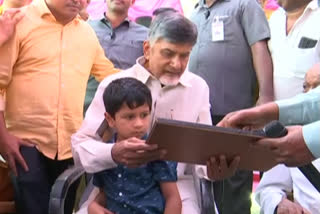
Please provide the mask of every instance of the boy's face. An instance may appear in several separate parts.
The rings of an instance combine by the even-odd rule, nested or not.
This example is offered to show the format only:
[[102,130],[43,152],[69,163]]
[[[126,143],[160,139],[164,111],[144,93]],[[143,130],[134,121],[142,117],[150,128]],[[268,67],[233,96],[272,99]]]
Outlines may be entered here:
[[145,102],[145,104],[135,108],[131,109],[128,107],[126,103],[124,103],[118,112],[117,111],[114,118],[113,118],[107,113],[105,113],[106,120],[107,120],[110,126],[116,130],[118,136],[117,137],[117,141],[119,141],[127,139],[131,137],[141,138],[146,134],[150,124],[150,112],[149,107]]
[[306,73],[303,85],[303,92],[305,93],[309,91],[311,89],[313,89],[320,85],[320,67],[318,66],[314,66]]

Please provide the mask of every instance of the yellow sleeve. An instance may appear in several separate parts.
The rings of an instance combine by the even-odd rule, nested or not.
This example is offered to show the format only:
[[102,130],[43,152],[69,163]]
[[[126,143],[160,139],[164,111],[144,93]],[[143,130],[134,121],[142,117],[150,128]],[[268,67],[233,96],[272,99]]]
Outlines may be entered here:
[[112,74],[119,72],[120,70],[115,68],[112,62],[105,56],[103,48],[101,46],[97,40],[97,50],[93,65],[91,70],[91,74],[95,77],[96,80],[100,82],[106,77]]

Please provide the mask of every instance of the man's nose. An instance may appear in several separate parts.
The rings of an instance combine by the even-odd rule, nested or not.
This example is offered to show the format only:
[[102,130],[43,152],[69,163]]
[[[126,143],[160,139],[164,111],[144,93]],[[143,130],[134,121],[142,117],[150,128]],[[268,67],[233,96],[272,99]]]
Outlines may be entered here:
[[177,70],[180,70],[182,66],[182,59],[181,61],[180,57],[176,56],[177,57],[173,57],[171,61],[171,66]]

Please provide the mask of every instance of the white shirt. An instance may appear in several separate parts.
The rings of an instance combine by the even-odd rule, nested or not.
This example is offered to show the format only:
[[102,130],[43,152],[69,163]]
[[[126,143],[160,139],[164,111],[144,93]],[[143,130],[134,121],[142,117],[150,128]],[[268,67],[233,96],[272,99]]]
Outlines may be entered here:
[[[116,166],[111,155],[112,144],[103,143],[101,137],[96,133],[104,118],[105,109],[102,96],[105,89],[112,80],[124,77],[132,77],[141,81],[147,85],[151,91],[153,100],[152,116],[165,118],[211,125],[210,107],[209,98],[209,88],[205,81],[200,77],[186,70],[181,77],[178,85],[171,87],[167,86],[161,87],[161,82],[154,77],[142,66],[145,58],[141,57],[134,66],[129,69],[107,77],[100,84],[93,100],[86,113],[85,118],[80,129],[73,135],[71,140],[72,144],[73,156],[76,164],[81,164],[87,172],[96,172]],[[177,171],[178,175],[178,181],[177,183],[182,201],[188,198],[195,198],[196,196],[193,183],[192,174],[188,173],[192,167],[184,163],[178,163]],[[202,178],[206,175],[206,171],[203,166],[197,170]]]
[[[256,199],[261,208],[262,213],[269,214],[274,213],[275,207],[279,204],[283,197],[286,197],[286,192],[291,192],[293,189],[294,200],[313,214],[320,214],[320,194],[300,171],[297,167],[290,168],[286,167],[286,166],[282,164],[276,166],[263,174],[262,180],[260,182],[256,190]],[[318,160],[313,161],[314,166],[320,171],[320,159],[316,159]]]
[[[274,69],[274,86],[275,98],[276,100],[289,98],[303,91],[303,84],[305,73],[316,63],[320,61],[320,30],[319,26],[320,16],[320,11],[317,0],[312,0],[307,6],[303,14],[296,22],[287,36],[286,31],[286,14],[284,10],[280,8],[272,14],[269,22],[271,34],[271,38],[269,42],[269,48],[272,56]],[[316,45],[311,48],[299,48],[299,43],[303,37],[305,37],[317,41]]]

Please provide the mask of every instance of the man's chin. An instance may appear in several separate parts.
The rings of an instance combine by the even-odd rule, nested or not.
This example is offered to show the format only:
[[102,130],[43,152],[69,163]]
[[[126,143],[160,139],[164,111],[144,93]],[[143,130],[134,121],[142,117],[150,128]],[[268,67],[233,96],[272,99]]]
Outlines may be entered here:
[[180,77],[179,79],[178,77],[176,78],[160,77],[159,80],[161,83],[162,84],[166,86],[176,86],[179,82]]

